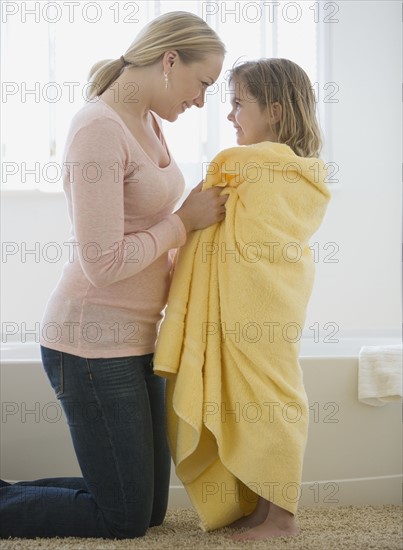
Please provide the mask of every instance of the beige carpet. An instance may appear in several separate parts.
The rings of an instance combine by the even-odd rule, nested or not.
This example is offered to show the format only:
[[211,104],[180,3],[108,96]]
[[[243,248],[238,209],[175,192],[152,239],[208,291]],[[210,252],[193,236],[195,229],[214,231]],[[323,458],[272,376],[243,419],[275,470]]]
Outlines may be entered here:
[[264,549],[277,550],[370,550],[374,549],[391,550],[402,550],[402,507],[394,504],[384,506],[352,506],[336,508],[299,508],[297,519],[302,532],[298,537],[275,539],[268,541],[233,542],[228,537],[232,531],[224,529],[209,533],[205,533],[198,528],[197,515],[190,509],[169,510],[163,526],[150,529],[144,538],[119,541],[114,540],[69,538],[61,539],[16,539],[0,540],[0,549],[5,550],[29,550],[33,549],[50,550],[124,550],[132,549],[157,550],[168,550],[241,549],[246,548],[256,550]]

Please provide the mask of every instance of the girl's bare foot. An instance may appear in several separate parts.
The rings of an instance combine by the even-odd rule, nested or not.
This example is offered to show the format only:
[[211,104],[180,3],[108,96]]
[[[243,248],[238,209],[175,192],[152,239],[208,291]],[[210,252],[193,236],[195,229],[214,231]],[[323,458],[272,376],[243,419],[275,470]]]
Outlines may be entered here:
[[241,518],[228,525],[229,528],[237,528],[235,529],[244,528],[251,528],[259,525],[264,522],[268,515],[270,506],[270,502],[260,497],[255,509],[250,515]]
[[262,540],[275,537],[296,536],[298,535],[300,531],[293,515],[289,512],[271,503],[270,504],[270,513],[263,522],[241,534],[233,535],[230,539],[239,541],[248,540]]

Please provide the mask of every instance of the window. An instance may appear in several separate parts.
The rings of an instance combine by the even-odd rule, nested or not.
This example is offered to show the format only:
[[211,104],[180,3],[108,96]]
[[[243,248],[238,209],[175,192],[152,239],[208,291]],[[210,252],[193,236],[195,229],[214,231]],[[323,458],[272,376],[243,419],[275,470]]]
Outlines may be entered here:
[[1,2],[2,32],[2,185],[2,190],[29,190],[58,191],[62,190],[61,167],[64,144],[71,119],[87,99],[87,77],[90,66],[102,59],[117,58],[124,53],[138,32],[152,19],[162,13],[178,10],[193,12],[204,18],[218,33],[226,45],[227,53],[221,77],[207,93],[206,109],[190,109],[173,124],[164,123],[164,131],[172,153],[184,173],[187,184],[192,187],[203,178],[202,168],[219,150],[236,144],[232,126],[226,119],[229,109],[228,85],[225,74],[236,61],[266,57],[288,57],[302,66],[308,74],[317,94],[318,113],[323,131],[327,130],[325,91],[329,94],[326,70],[327,58],[326,38],[332,23],[337,21],[337,4],[306,1],[292,2],[285,1],[211,2],[183,1],[68,1],[34,2]]

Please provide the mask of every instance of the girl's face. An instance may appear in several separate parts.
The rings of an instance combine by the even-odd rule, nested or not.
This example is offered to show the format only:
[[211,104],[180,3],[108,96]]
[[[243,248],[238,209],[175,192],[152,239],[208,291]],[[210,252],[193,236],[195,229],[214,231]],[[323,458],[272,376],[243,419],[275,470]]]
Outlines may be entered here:
[[276,138],[270,126],[268,111],[261,108],[256,98],[252,96],[242,81],[238,81],[232,80],[230,85],[232,110],[226,118],[232,122],[236,130],[237,145],[249,145],[265,141],[276,141]]
[[171,122],[175,121],[184,111],[194,105],[200,108],[204,106],[206,88],[214,83],[221,72],[224,56],[216,53],[211,53],[207,54],[204,60],[186,65],[182,62],[176,52],[168,52],[165,72],[168,76],[168,88],[163,90],[162,96],[164,100],[159,113],[161,117]]

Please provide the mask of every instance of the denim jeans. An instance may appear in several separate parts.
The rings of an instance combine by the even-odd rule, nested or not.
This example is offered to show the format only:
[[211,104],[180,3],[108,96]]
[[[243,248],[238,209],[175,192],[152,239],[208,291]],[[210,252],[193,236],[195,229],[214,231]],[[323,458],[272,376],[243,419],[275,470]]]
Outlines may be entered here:
[[105,359],[87,359],[41,347],[43,365],[67,418],[73,443],[83,478],[60,478],[21,482],[14,484],[0,483],[0,537],[79,537],[132,538],[144,535],[148,527],[162,523],[166,512],[168,497],[170,469],[170,456],[166,438],[165,401],[165,380],[153,374],[152,355]]

